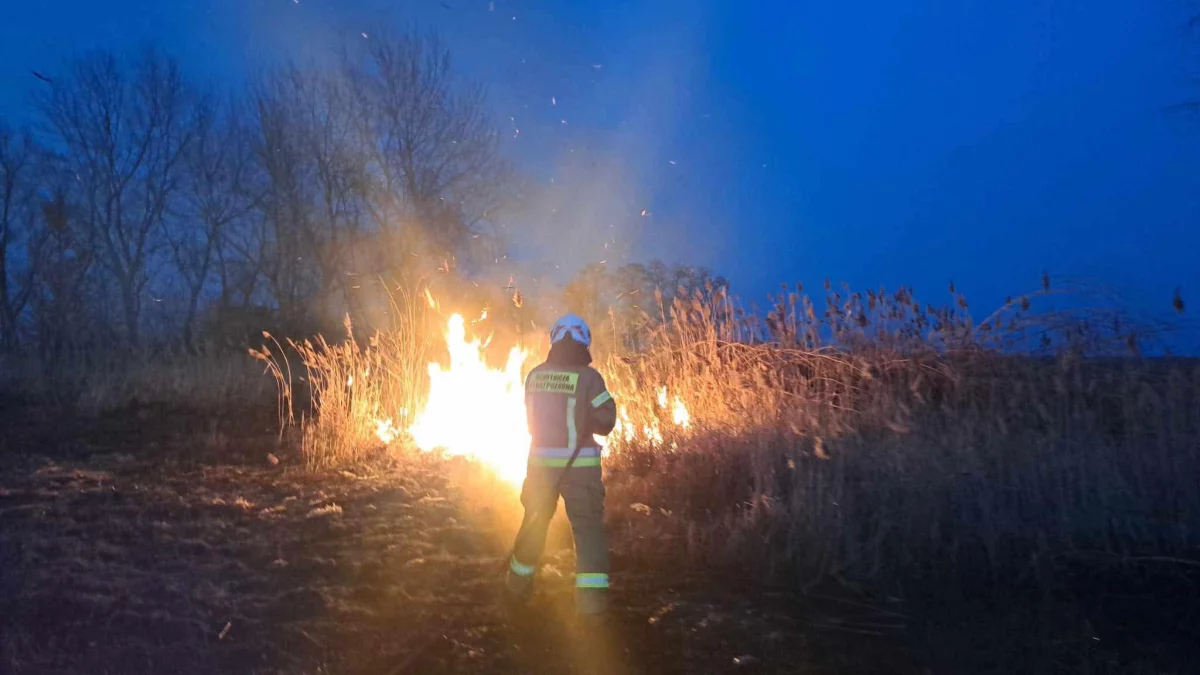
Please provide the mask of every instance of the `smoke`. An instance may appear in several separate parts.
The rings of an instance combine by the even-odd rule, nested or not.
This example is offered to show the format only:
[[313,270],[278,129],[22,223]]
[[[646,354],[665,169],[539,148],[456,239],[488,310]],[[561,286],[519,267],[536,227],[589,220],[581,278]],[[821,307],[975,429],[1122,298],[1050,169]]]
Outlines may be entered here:
[[[237,0],[215,0],[200,6],[186,5],[142,15],[121,6],[106,9],[111,24],[136,22],[139,41],[154,41],[179,59],[186,72],[221,89],[239,91],[260,74],[288,60],[304,65],[332,65],[341,50],[383,35],[412,31],[436,33],[450,51],[456,77],[484,85],[505,156],[513,160],[524,183],[523,200],[495,221],[508,253],[471,273],[480,285],[505,289],[516,286],[531,297],[558,298],[557,290],[585,266],[602,262],[611,266],[657,258],[673,262],[707,264],[718,252],[712,237],[694,237],[694,222],[682,211],[703,198],[683,154],[703,155],[703,139],[688,134],[705,111],[695,108],[708,58],[701,44],[707,25],[702,10],[670,15],[669,8],[615,8],[605,4],[446,1],[400,4],[383,0],[270,0],[248,3]],[[73,43],[78,50],[101,46],[122,50],[119,44],[88,44],[81,40]]]
[[327,0],[285,1],[257,4],[253,10],[238,9],[232,31],[246,35],[249,52],[318,62],[350,43],[388,32],[429,29],[449,48],[457,77],[484,84],[505,155],[513,160],[525,185],[521,202],[497,220],[509,258],[494,260],[493,270],[475,270],[483,282],[505,285],[510,275],[522,286],[562,285],[587,264],[619,265],[656,258],[695,264],[708,264],[716,253],[712,237],[688,237],[688,217],[664,206],[687,203],[677,195],[688,192],[688,167],[676,161],[681,145],[695,146],[700,139],[682,136],[686,121],[698,119],[703,112],[692,108],[706,63],[701,44],[706,17],[698,12],[653,25],[630,25],[630,15],[601,4],[592,7],[548,6],[517,2],[392,4],[372,0],[337,4]]

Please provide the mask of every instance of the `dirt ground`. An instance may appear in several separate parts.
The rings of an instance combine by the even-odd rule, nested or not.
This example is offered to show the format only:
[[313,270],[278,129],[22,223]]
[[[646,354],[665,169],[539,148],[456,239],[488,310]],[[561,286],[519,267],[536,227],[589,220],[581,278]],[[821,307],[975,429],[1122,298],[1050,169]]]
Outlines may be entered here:
[[571,551],[563,523],[557,523],[535,605],[525,617],[505,616],[498,601],[506,551],[519,517],[514,497],[461,463],[408,455],[355,473],[305,474],[278,444],[271,416],[204,417],[141,409],[97,419],[0,402],[6,409],[0,434],[0,673],[693,673],[920,672],[909,647],[905,608],[838,596],[796,598],[770,589],[738,590],[716,578],[681,578],[671,569],[641,569],[615,553],[612,615],[605,626],[579,626],[571,612]]

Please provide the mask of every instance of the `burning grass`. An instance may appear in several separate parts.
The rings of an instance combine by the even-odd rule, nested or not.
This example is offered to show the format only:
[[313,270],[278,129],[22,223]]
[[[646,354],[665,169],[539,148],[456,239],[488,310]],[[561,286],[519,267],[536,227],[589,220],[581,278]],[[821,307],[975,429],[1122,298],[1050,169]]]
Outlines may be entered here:
[[[844,298],[833,293],[822,316],[806,298],[781,298],[773,313],[775,341],[749,344],[728,306],[695,298],[674,303],[669,320],[641,337],[638,354],[611,354],[605,367],[625,409],[635,416],[669,412],[654,401],[653,385],[666,383],[691,413],[688,428],[673,426],[667,443],[616,443],[608,463],[610,500],[626,534],[623,544],[648,560],[731,568],[790,579],[810,588],[830,580],[896,594],[924,583],[973,587],[980,581],[1047,584],[1064,569],[1084,559],[1122,566],[1140,560],[1200,560],[1200,497],[1192,479],[1200,470],[1200,365],[1190,360],[1088,357],[1084,341],[1045,330],[1040,342],[1053,348],[1048,356],[1008,356],[997,349],[1031,331],[1035,320],[1017,304],[1004,330],[973,324],[967,315],[947,310],[923,309],[905,290]],[[1130,335],[1115,335],[1119,345],[1129,347]]]
[[[829,580],[895,590],[917,579],[1040,578],[1073,559],[1100,557],[1111,561],[1197,559],[1200,497],[1192,487],[1200,462],[1200,365],[1184,360],[1105,357],[1112,343],[1127,350],[1137,341],[1117,331],[1106,340],[1080,334],[1059,315],[1054,326],[1028,312],[1029,299],[1015,300],[980,324],[972,322],[959,295],[954,309],[925,308],[907,291],[845,295],[829,289],[825,311],[818,313],[809,297],[785,293],[768,317],[769,331],[738,312],[724,295],[684,291],[654,319],[595,318],[598,366],[619,402],[620,424],[607,444],[609,500],[621,547],[650,560],[669,555],[674,563],[752,569],[812,586]],[[354,341],[295,345],[313,398],[313,416],[302,421],[306,462],[315,468],[357,459],[380,447],[381,419],[386,421],[386,439],[409,443],[427,402],[430,375],[455,371],[422,368],[445,359],[431,329],[443,321],[421,303],[409,303],[397,330],[379,333],[363,348]],[[442,397],[434,441],[416,444],[430,450],[458,426],[469,428],[481,454],[498,445],[518,448],[487,460],[496,468],[523,469],[523,440],[505,425],[479,422],[484,401],[460,402]],[[1027,341],[1040,330],[1041,355],[1007,356],[999,348]],[[482,348],[468,347],[470,368],[485,367]],[[279,361],[270,361],[282,384],[288,375]],[[460,442],[455,454],[471,454],[470,443]],[[452,354],[463,335],[455,333],[449,342]]]
[[[180,419],[152,425],[129,417],[117,427],[97,418],[55,444],[62,420],[31,421],[30,410],[0,409],[0,520],[0,673],[387,673],[650,673],[736,672],[732,660],[751,653],[763,672],[795,672],[797,662],[816,669],[819,657],[857,673],[878,660],[894,668],[901,655],[894,632],[867,654],[842,649],[845,637],[834,631],[800,638],[801,620],[829,624],[864,613],[828,604],[801,615],[783,602],[749,599],[723,588],[707,588],[667,570],[630,570],[613,596],[618,648],[597,651],[595,627],[584,632],[574,627],[570,573],[545,575],[531,625],[516,626],[504,617],[494,595],[503,579],[502,557],[516,528],[517,512],[495,487],[495,476],[461,460],[444,461],[416,452],[354,471],[298,471],[290,453],[277,465],[262,460],[278,443],[265,424],[229,424],[226,429],[248,453],[239,459],[207,457],[204,463],[176,461],[197,454],[196,435],[180,432]],[[552,531],[546,562],[555,570],[571,570],[570,534]],[[153,440],[159,451],[144,452]]]
[[[856,641],[836,653],[883,656],[861,640],[897,634],[938,672],[1040,671],[1106,669],[1170,672],[1197,643],[1194,597],[1200,505],[1193,481],[1200,469],[1200,363],[1113,355],[1095,346],[1130,344],[1127,334],[1090,342],[1051,333],[1046,354],[1006,357],[993,348],[1030,330],[1019,299],[1008,309],[1017,319],[978,324],[946,310],[925,310],[903,293],[833,300],[820,315],[807,300],[784,298],[771,314],[771,337],[722,298],[687,293],[652,317],[589,317],[597,332],[597,363],[619,402],[622,423],[606,448],[608,506],[622,616],[634,636],[679,622],[675,636],[716,644],[727,636],[721,610],[665,592],[687,577],[739,594],[737,580],[747,580],[746,609],[762,610],[762,586],[778,581],[810,591],[793,609],[816,603],[835,584],[875,596],[867,616],[815,622],[802,631],[835,631]],[[513,344],[488,337],[496,326],[475,319],[447,337],[448,319],[419,297],[396,306],[397,326],[364,340],[347,326],[347,341],[273,342],[258,353],[280,385],[280,417],[300,442],[250,447],[221,424],[162,423],[192,447],[185,452],[149,455],[148,416],[91,418],[87,430],[22,412],[3,427],[29,454],[64,442],[84,464],[45,468],[41,460],[12,464],[1,493],[10,559],[9,617],[34,616],[0,656],[29,670],[61,658],[64,672],[88,670],[83,645],[90,639],[140,663],[246,664],[266,654],[277,663],[326,663],[337,653],[367,669],[395,657],[397,621],[416,633],[453,622],[452,640],[419,658],[452,660],[463,673],[509,648],[494,616],[477,623],[518,513],[505,481],[485,471],[451,495],[444,477],[464,463],[435,461],[411,431],[429,408],[432,376],[454,369],[453,352],[502,376]],[[91,385],[98,408],[109,409],[130,397],[174,403],[259,397],[226,368],[211,368],[211,390],[182,386],[206,381],[191,369],[165,370],[175,386]],[[788,636],[754,648],[787,671],[777,645],[797,644],[795,619],[780,614],[752,634]],[[489,438],[507,428],[453,407],[443,419]],[[132,642],[95,628],[119,606],[128,620],[107,623],[128,636],[155,624],[171,633]],[[163,579],[169,580],[171,621],[152,615]],[[555,598],[569,599],[569,577],[546,575]],[[372,473],[370,460],[386,447],[390,471]],[[554,570],[570,570],[569,548],[549,557]],[[103,438],[111,426],[133,434],[126,445]],[[215,450],[237,466],[203,467]],[[521,344],[530,367],[544,348]],[[64,630],[78,642],[41,645]],[[45,437],[18,429],[41,420]],[[656,642],[645,663],[664,662]],[[459,588],[466,579],[469,598],[438,589]],[[338,646],[374,644],[362,654]],[[213,593],[188,586],[200,577]],[[269,422],[248,421],[261,435]]]
[[[308,468],[317,469],[348,465],[363,460],[379,449],[379,437],[391,439],[398,421],[413,420],[426,399],[429,379],[427,365],[434,355],[429,313],[404,295],[392,304],[397,316],[392,329],[375,333],[366,345],[360,344],[348,319],[345,324],[346,340],[331,344],[320,336],[313,340],[277,342],[270,334],[263,334],[272,343],[249,353],[264,364],[278,385],[280,425],[285,429],[297,424],[301,433],[301,453]],[[297,392],[308,392],[307,400],[296,402]]]

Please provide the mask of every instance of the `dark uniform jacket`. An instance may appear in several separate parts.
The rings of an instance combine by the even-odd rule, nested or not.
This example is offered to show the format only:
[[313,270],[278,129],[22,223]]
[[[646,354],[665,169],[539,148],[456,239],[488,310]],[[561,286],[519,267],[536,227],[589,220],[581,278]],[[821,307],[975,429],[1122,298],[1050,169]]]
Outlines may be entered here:
[[616,406],[599,372],[589,366],[591,358],[586,348],[568,338],[553,345],[546,362],[534,368],[525,379],[525,395],[528,423],[531,436],[530,463],[543,466],[564,466],[577,447],[580,451],[573,466],[599,466],[600,450],[592,435],[606,436],[613,430],[616,420]]

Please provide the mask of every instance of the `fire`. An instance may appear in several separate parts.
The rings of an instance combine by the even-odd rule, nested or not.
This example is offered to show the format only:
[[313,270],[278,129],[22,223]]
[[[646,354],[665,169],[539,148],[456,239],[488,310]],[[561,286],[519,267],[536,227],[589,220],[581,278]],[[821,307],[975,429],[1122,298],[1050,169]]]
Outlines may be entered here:
[[686,429],[690,427],[690,415],[686,407],[677,395],[674,400],[672,412],[673,421],[676,426]]
[[377,437],[386,444],[390,444],[399,434],[400,430],[394,425],[393,421],[390,419],[379,419],[375,420]]
[[[664,442],[664,436],[658,419],[652,418],[647,422],[642,424],[640,429],[631,422],[626,409],[619,407],[617,420],[613,434],[628,443],[643,441],[648,443],[652,446],[661,446]],[[675,427],[686,430],[690,427],[691,419],[690,414],[685,404],[679,396],[670,397],[666,386],[655,388],[658,407],[664,411],[670,409],[670,418]],[[670,445],[674,448],[674,442]]]
[[[471,457],[492,469],[500,478],[517,487],[524,478],[530,442],[524,400],[523,367],[529,354],[514,346],[503,369],[490,368],[485,359],[486,345],[477,338],[467,340],[466,323],[461,315],[455,314],[448,321],[445,339],[450,358],[448,368],[436,363],[429,364],[430,388],[426,404],[409,427],[398,425],[391,419],[375,419],[376,436],[385,443],[391,443],[406,431],[418,448],[424,451],[439,449],[449,455]],[[613,435],[627,442],[642,440],[658,445],[664,443],[657,419],[635,428],[625,409],[618,406],[618,423]],[[666,387],[657,388],[659,406],[678,429],[690,427],[690,414],[678,395],[670,399]],[[435,305],[432,296],[426,296],[430,304]],[[604,447],[605,439],[596,438]]]
[[[685,429],[689,428],[690,424],[690,414],[685,405],[678,395],[675,395],[671,407],[671,414],[673,423],[678,427]],[[667,388],[664,386],[657,389],[659,407],[665,410],[668,408],[668,395]]]
[[426,451],[441,449],[449,455],[470,456],[493,469],[502,479],[517,485],[524,478],[530,439],[526,422],[522,370],[527,354],[518,348],[512,348],[503,370],[490,368],[484,358],[485,347],[478,338],[467,340],[463,316],[456,314],[449,319],[446,341],[450,357],[448,369],[436,363],[429,364],[430,386],[428,402],[408,430],[418,448]]

